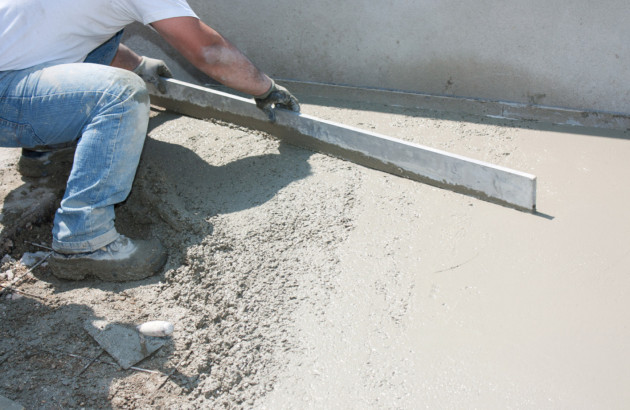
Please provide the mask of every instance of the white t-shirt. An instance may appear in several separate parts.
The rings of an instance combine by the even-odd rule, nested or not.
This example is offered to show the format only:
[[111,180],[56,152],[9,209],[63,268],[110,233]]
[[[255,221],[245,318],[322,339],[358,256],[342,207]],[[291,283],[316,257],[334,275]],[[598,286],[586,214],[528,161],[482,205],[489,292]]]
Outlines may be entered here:
[[197,17],[185,0],[0,0],[0,71],[21,69],[44,63],[58,64],[83,62],[88,53],[106,41],[123,28],[135,21],[147,24],[167,18],[187,16]]

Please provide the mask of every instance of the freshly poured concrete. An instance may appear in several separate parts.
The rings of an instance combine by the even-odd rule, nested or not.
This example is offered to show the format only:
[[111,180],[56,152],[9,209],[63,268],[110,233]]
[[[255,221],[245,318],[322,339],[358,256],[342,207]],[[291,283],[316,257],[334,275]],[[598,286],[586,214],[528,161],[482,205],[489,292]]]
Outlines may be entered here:
[[630,305],[626,292],[630,283],[630,236],[629,135],[568,128],[524,129],[333,109],[306,109],[316,115],[362,126],[403,137],[420,128],[436,143],[466,154],[479,150],[490,156],[500,156],[541,176],[538,207],[546,216],[529,215],[371,171],[366,171],[357,192],[356,228],[339,248],[341,274],[330,285],[332,293],[318,304],[306,305],[295,316],[300,346],[281,380],[265,402],[265,408],[352,408],[623,409],[630,403],[630,356],[627,352],[630,330],[625,317]]
[[[117,209],[116,226],[131,237],[157,236],[170,251],[165,271],[153,278],[124,285],[93,281],[71,282],[56,280],[44,266],[19,288],[37,298],[0,299],[0,386],[0,394],[29,408],[93,408],[430,409],[626,409],[630,400],[628,297],[630,282],[630,187],[630,136],[626,133],[549,126],[529,122],[497,121],[361,103],[316,105],[320,102],[300,95],[305,114],[538,175],[538,214],[525,213],[284,144],[268,135],[229,124],[198,120],[155,109],[131,197]],[[164,378],[145,373],[120,372],[116,367],[95,362],[78,379],[76,375],[101,349],[80,326],[89,317],[123,324],[165,319],[177,325],[171,341],[137,366],[174,375],[157,391]],[[20,150],[10,150],[12,160],[0,164],[2,181],[14,201],[24,197],[14,165]],[[39,250],[24,241],[45,243],[51,225],[33,223],[32,230],[22,229],[12,243],[27,251]],[[47,354],[43,351],[79,354],[89,361]]]

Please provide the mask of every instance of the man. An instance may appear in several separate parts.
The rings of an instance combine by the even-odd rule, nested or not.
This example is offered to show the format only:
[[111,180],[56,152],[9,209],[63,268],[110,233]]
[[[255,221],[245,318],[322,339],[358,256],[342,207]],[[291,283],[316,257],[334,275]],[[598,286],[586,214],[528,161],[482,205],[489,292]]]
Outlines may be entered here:
[[278,86],[235,47],[209,26],[201,22],[184,0],[0,0],[0,146],[39,150],[76,143],[74,161],[63,198],[54,219],[51,266],[56,277],[79,280],[87,276],[114,281],[136,280],[155,274],[166,262],[166,253],[158,241],[132,240],[119,234],[114,227],[114,204],[122,202],[130,192],[146,134],[149,115],[149,96],[142,78],[164,90],[160,76],[171,76],[163,61],[141,57],[119,42],[123,28],[134,21],[149,25],[196,67],[222,84],[253,96],[258,106],[273,119],[275,105],[299,112],[299,103],[285,88]]

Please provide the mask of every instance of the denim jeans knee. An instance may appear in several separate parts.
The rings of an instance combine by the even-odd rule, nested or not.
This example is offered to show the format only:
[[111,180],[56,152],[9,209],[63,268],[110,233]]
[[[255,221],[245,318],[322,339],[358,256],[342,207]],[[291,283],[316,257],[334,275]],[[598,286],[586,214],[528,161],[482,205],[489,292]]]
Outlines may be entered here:
[[144,82],[136,75],[128,71],[97,64],[64,64],[0,73],[0,146],[32,147],[58,144],[78,139],[74,163],[60,207],[55,215],[53,231],[53,249],[63,253],[91,252],[115,240],[118,236],[114,226],[114,204],[122,202],[130,192],[146,134],[149,115],[149,97]]

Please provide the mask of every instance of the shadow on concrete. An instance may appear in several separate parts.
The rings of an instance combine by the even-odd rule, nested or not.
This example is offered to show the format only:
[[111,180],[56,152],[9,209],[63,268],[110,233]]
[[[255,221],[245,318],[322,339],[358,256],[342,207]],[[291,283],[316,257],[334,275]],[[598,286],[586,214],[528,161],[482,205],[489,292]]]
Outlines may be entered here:
[[[146,141],[134,188],[139,187],[141,192],[152,191],[149,195],[173,199],[176,203],[182,202],[183,207],[195,212],[204,211],[200,216],[207,218],[215,215],[236,212],[263,204],[275,196],[279,190],[294,182],[310,175],[311,169],[308,160],[314,152],[279,142],[278,153],[246,156],[219,166],[213,165],[189,148],[176,144],[157,140],[149,137]],[[166,111],[161,111],[150,122],[149,133],[166,122],[182,116]]]
[[0,164],[3,183],[12,187],[8,192],[3,190],[1,199],[0,246],[0,254],[10,252],[15,255],[31,250],[32,246],[22,243],[27,238],[36,242],[46,241],[46,245],[50,245],[50,234],[44,234],[37,228],[43,225],[51,226],[53,217],[65,190],[65,184],[69,170],[61,169],[59,173],[42,178],[32,178],[21,176],[17,171],[13,164]]
[[498,126],[523,129],[529,129],[548,132],[577,134],[598,137],[630,139],[630,130],[620,130],[583,126],[561,125],[543,121],[517,119],[511,120],[478,115],[418,108],[400,107],[393,105],[374,103],[363,101],[354,101],[315,97],[303,94],[296,94],[301,103],[365,111],[371,111],[422,118]]

